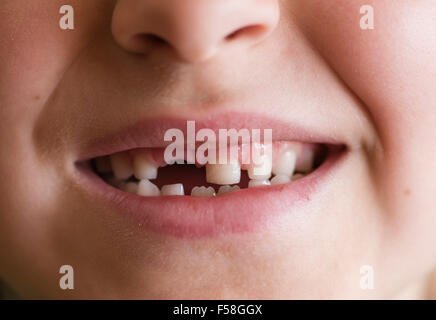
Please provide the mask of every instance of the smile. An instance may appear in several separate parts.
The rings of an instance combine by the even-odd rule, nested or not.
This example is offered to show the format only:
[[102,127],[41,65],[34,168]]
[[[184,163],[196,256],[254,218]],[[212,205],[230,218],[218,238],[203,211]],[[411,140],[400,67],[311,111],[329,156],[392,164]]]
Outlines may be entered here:
[[130,150],[92,159],[91,162],[93,171],[107,183],[123,191],[143,196],[185,196],[185,189],[187,194],[192,196],[207,197],[218,196],[248,188],[286,184],[302,178],[311,173],[323,162],[328,150],[326,146],[281,141],[277,141],[268,146],[261,144],[257,145],[255,149],[265,149],[270,148],[274,150],[272,159],[265,154],[259,157],[261,161],[244,161],[248,156],[246,151],[251,149],[242,145],[238,147],[238,154],[225,163],[216,162],[203,164],[197,163],[191,165],[187,163],[186,159],[170,165],[164,160],[164,149],[159,148],[139,149]]
[[[205,237],[230,232],[247,232],[255,230],[271,218],[287,213],[284,208],[290,209],[309,201],[323,181],[326,174],[335,168],[346,153],[345,145],[331,141],[305,141],[304,135],[289,134],[286,138],[283,133],[290,129],[278,123],[272,128],[273,138],[271,143],[257,143],[255,148],[262,149],[270,148],[272,157],[260,157],[261,161],[247,160],[247,150],[256,149],[251,145],[247,149],[243,142],[238,144],[236,156],[229,157],[226,163],[209,163],[189,162],[186,158],[189,152],[184,152],[184,158],[170,164],[165,160],[165,151],[170,143],[164,139],[163,126],[156,120],[141,124],[107,137],[91,147],[86,158],[77,162],[77,166],[81,183],[101,201],[111,203],[114,208],[131,218],[143,228],[179,237]],[[212,122],[200,122],[200,126],[215,132],[228,123],[219,120]],[[174,126],[184,132],[183,120],[161,120],[168,127]],[[217,146],[216,154],[221,148]],[[259,119],[253,123],[261,123]]]

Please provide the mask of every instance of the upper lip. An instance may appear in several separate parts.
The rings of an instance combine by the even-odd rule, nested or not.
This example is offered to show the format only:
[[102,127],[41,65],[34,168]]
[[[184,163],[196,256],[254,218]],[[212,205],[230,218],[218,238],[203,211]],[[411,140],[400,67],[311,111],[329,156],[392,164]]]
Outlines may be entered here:
[[197,118],[194,116],[190,119],[171,116],[148,118],[137,121],[132,125],[128,126],[123,126],[115,130],[107,132],[103,135],[91,139],[85,146],[78,156],[79,161],[83,161],[102,156],[137,148],[163,148],[172,142],[164,142],[164,134],[169,129],[175,128],[181,130],[184,134],[186,139],[187,134],[186,130],[187,120],[195,121],[196,131],[203,128],[207,128],[215,131],[217,135],[219,129],[234,129],[238,130],[244,128],[249,130],[256,129],[272,129],[273,140],[296,141],[306,143],[328,144],[335,145],[348,145],[348,143],[342,141],[337,137],[324,132],[320,132],[314,127],[309,127],[295,123],[291,123],[266,116],[262,114],[250,113],[227,112],[225,113],[215,114],[205,117]]

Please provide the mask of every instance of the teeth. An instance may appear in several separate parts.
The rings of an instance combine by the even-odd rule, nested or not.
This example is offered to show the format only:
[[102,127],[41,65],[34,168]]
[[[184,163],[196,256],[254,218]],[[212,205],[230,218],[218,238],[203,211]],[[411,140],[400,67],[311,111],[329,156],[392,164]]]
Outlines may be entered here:
[[[245,163],[243,155],[239,154],[243,165],[238,162],[239,158],[231,157],[230,162],[226,163],[206,164],[206,181],[210,184],[217,185],[217,193],[213,187],[200,186],[195,187],[190,191],[191,196],[202,197],[214,197],[240,190],[238,185],[241,181],[241,170],[246,170],[249,178],[248,188],[286,184],[303,178],[313,170],[316,152],[319,148],[314,145],[300,145],[294,143],[280,144],[276,147],[277,155],[273,161],[267,145],[259,145],[257,151],[263,151],[262,154],[253,155],[254,159],[247,158]],[[142,150],[133,150],[96,158],[91,161],[97,174],[109,184],[126,192],[146,196],[185,196],[184,186],[180,183],[164,185],[161,189],[150,181],[158,178],[159,164],[147,156],[150,155]],[[195,163],[198,168],[204,167],[199,163]],[[243,180],[245,188],[245,175]],[[135,178],[131,178],[133,174]]]
[[257,166],[254,162],[249,165],[247,169],[248,175],[250,179],[255,180],[266,180],[270,178],[271,176],[272,166],[272,162],[269,156],[265,154],[265,155],[260,156],[257,162],[261,162]]
[[293,175],[295,168],[297,157],[295,152],[291,150],[288,150],[280,155],[273,166],[272,167],[272,172],[276,175],[286,175],[290,177]]
[[297,161],[295,170],[299,172],[306,173],[310,173],[313,169],[315,153],[313,150],[304,150],[303,148],[303,150],[299,156]]
[[161,195],[166,196],[184,196],[184,189],[183,184],[174,184],[170,185],[164,185],[161,190]]
[[134,156],[133,163],[133,171],[136,178],[140,180],[143,179],[147,179],[152,180],[157,178],[158,172],[158,167],[150,163],[146,156],[142,154],[138,154]]
[[128,179],[128,178],[132,176],[133,172],[133,169],[129,158],[127,154],[123,153],[117,153],[110,156],[110,160],[111,164],[114,174],[115,178],[122,180]]
[[241,169],[240,165],[238,161],[234,160],[229,162],[228,164],[206,164],[206,182],[221,185],[237,184],[240,182],[241,174]]
[[277,185],[289,183],[291,180],[291,178],[289,176],[285,175],[278,175],[271,179],[271,185]]
[[160,195],[160,191],[159,188],[148,180],[146,179],[144,179],[139,182],[137,194],[141,196],[158,196]]
[[260,186],[270,186],[271,184],[272,183],[268,180],[250,180],[248,186],[250,188]]
[[228,193],[229,193],[240,190],[240,187],[238,186],[231,186],[227,185],[225,186],[221,186],[218,191],[218,196],[221,195]]
[[213,197],[216,195],[213,187],[209,187],[207,188],[203,186],[201,187],[194,187],[191,192],[191,196],[202,197]]
[[120,185],[120,189],[125,192],[130,193],[136,194],[138,190],[138,184],[134,182],[126,182],[128,183],[123,183]]
[[110,158],[106,156],[107,157],[100,157],[95,159],[96,170],[100,173],[108,173],[112,172],[111,163]]

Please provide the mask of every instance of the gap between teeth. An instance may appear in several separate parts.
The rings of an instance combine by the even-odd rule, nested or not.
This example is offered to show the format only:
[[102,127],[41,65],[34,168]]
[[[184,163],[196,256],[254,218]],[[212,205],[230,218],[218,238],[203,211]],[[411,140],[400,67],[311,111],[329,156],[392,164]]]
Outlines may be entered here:
[[[118,153],[110,156],[96,159],[95,164],[97,171],[102,174],[106,174],[112,171],[114,176],[113,180],[118,182],[119,189],[129,193],[137,194],[141,196],[184,196],[185,192],[183,184],[178,184],[164,185],[160,190],[151,180],[157,179],[159,167],[151,162],[144,154],[135,154],[132,160],[127,153]],[[263,156],[257,162],[244,167],[247,171],[250,180],[248,184],[248,188],[285,184],[302,178],[305,174],[295,173],[298,165],[301,169],[297,171],[307,173],[313,169],[313,156],[306,156],[304,160],[298,162],[296,153],[292,150],[283,150],[274,163],[267,156]],[[239,184],[241,177],[241,166],[238,161],[231,161],[227,164],[206,164],[206,182],[222,186],[217,191],[212,187],[199,186],[195,187],[191,190],[191,196],[202,197],[212,197],[222,195],[240,190]],[[133,175],[139,182],[128,181]],[[110,184],[115,185],[115,182],[109,182]]]

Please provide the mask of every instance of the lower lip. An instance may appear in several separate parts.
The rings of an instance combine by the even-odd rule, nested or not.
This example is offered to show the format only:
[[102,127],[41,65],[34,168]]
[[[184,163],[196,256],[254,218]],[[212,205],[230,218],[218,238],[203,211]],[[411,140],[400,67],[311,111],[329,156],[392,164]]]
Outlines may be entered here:
[[79,183],[84,186],[88,194],[92,194],[97,201],[101,201],[112,208],[123,216],[131,219],[133,223],[148,231],[180,238],[195,238],[212,237],[230,233],[255,232],[265,227],[280,216],[292,214],[311,202],[317,193],[327,185],[333,174],[343,162],[347,152],[343,151],[330,154],[321,166],[309,175],[292,183],[274,186],[250,188],[213,198],[207,198],[184,196],[143,197],[123,192],[107,184],[88,168],[79,170]]

